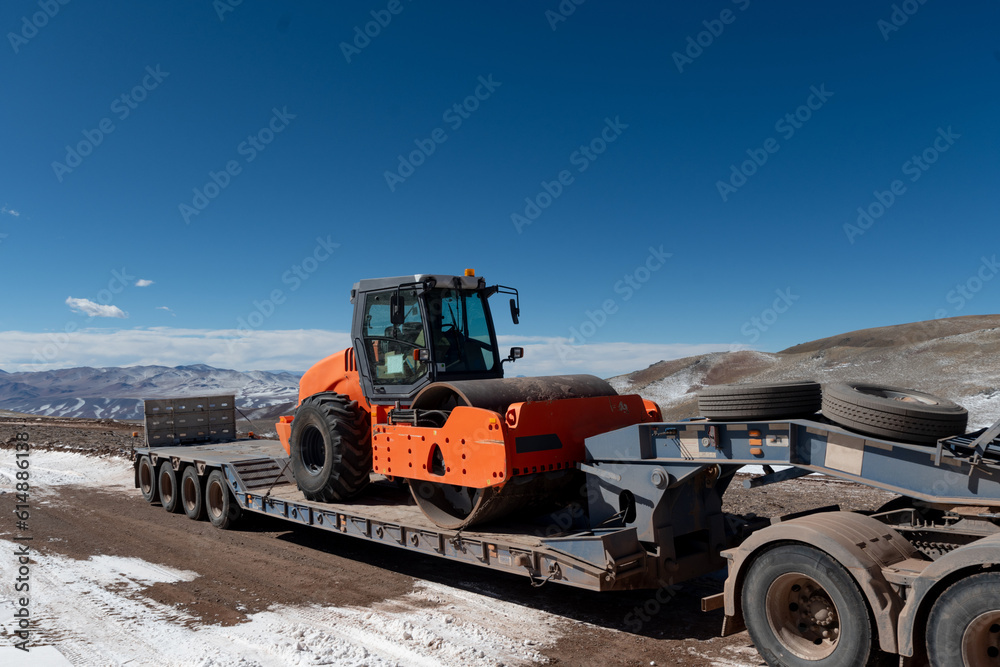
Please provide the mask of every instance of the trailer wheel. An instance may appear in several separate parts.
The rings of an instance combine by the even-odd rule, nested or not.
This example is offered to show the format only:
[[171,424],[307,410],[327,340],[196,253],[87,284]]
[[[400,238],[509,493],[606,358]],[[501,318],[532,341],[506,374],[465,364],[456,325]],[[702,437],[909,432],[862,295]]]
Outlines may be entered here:
[[750,634],[759,652],[769,665],[798,666],[822,663],[823,667],[873,665],[882,661],[882,653],[877,650],[873,620],[862,593],[847,571],[825,552],[803,544],[786,544],[766,551],[751,564],[742,591],[743,614]]
[[889,386],[882,386],[856,383],[832,384],[824,386],[822,406],[823,414],[834,423],[865,434],[920,444],[934,444],[938,439],[964,433],[967,425],[968,413],[966,409],[951,401],[922,392]]
[[721,420],[768,419],[789,418],[812,415],[821,408],[821,385],[813,381],[794,381],[774,383],[751,383],[739,385],[722,385],[705,387],[698,392],[699,414],[704,417]]
[[150,504],[155,503],[158,499],[158,495],[156,481],[156,473],[153,465],[149,457],[144,455],[139,460],[137,464],[137,473],[139,485],[143,498]]
[[367,423],[367,413],[359,409],[356,401],[351,401],[345,396],[332,393],[323,393],[306,398],[296,410],[290,436],[291,468],[299,488],[309,500],[325,502],[343,501],[357,495],[367,486],[372,466],[372,453]]
[[196,520],[201,520],[204,516],[204,494],[202,485],[195,466],[189,465],[185,468],[181,477],[180,486],[180,501],[184,512],[189,519]]
[[208,476],[205,488],[205,504],[208,517],[214,527],[225,530],[232,528],[242,515],[242,508],[236,503],[224,474],[221,470],[213,470]]
[[159,497],[162,506],[167,512],[174,513],[180,512],[181,508],[179,488],[177,476],[169,460],[165,460],[160,466],[157,482]]
[[971,667],[1000,664],[1000,572],[988,572],[967,577],[958,581],[945,590],[932,607],[927,626],[927,641],[928,655],[932,666],[962,664]]

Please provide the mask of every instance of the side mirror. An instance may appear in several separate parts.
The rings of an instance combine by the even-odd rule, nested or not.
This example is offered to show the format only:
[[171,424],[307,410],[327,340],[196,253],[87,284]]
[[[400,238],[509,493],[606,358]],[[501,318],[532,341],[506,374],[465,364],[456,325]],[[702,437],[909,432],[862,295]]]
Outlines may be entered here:
[[518,359],[523,358],[524,352],[523,347],[511,347],[508,358],[502,360],[501,364],[508,362],[513,362]]
[[[515,325],[519,323],[519,309],[515,301],[515,299],[511,298],[509,304],[510,302],[510,311],[512,320]],[[522,349],[520,348],[513,348],[516,349]]]
[[397,292],[397,293],[390,296],[390,322],[394,325],[400,325],[404,323],[405,317],[404,305],[403,300]]

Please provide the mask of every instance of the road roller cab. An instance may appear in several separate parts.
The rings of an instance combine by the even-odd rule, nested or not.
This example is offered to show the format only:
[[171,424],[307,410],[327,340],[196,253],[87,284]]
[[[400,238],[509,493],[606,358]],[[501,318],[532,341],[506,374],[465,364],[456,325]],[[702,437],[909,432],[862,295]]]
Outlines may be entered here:
[[461,528],[524,509],[549,507],[568,491],[579,488],[577,465],[584,458],[584,438],[659,417],[658,407],[636,395],[621,396],[604,380],[588,375],[503,379],[503,364],[521,357],[521,347],[501,359],[488,301],[493,294],[510,294],[510,315],[517,324],[520,309],[516,289],[490,285],[468,270],[464,276],[424,275],[364,280],[355,284],[350,296],[354,309],[351,347],[316,364],[301,379],[298,406],[293,417],[282,417],[277,428],[299,487],[310,500],[344,501],[363,491],[371,472],[408,482],[416,502],[431,521],[445,528]]
[[425,386],[436,381],[502,378],[504,362],[520,356],[520,348],[515,348],[507,359],[501,359],[488,301],[489,297],[498,293],[511,294],[510,305],[512,317],[516,323],[518,311],[517,290],[499,285],[490,286],[470,270],[464,276],[424,275],[363,280],[355,284],[350,296],[354,309],[351,340],[359,360],[360,380],[364,394],[372,404],[410,404],[415,395]]

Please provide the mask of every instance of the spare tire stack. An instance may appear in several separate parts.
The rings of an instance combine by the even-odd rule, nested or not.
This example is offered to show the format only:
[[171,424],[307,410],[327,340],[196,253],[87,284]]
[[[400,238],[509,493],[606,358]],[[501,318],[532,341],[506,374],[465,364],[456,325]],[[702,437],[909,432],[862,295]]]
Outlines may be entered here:
[[703,388],[698,394],[699,411],[702,417],[723,421],[747,420],[788,419],[811,416],[821,409],[824,417],[832,423],[863,434],[917,444],[934,444],[940,439],[965,433],[968,417],[967,410],[952,401],[914,390],[856,382],[821,385],[813,381],[803,380],[790,382],[720,385]]

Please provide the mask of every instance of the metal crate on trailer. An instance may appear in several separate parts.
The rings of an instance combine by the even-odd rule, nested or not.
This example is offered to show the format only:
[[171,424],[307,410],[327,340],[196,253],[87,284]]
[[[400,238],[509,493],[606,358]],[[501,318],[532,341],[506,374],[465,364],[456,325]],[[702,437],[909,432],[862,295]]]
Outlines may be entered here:
[[145,432],[147,445],[153,447],[204,442],[226,442],[236,439],[235,418],[235,395],[222,395],[168,399],[144,399]]

